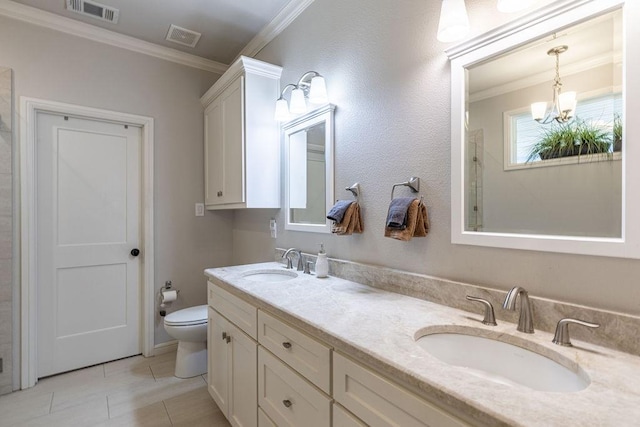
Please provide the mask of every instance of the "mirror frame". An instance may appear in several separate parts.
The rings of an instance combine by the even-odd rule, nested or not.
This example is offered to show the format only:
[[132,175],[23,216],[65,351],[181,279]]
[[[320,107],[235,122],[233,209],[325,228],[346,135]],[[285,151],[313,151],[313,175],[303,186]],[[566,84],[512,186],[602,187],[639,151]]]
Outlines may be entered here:
[[[451,243],[458,244],[578,254],[640,259],[640,227],[637,223],[640,218],[640,166],[633,166],[633,160],[640,164],[640,121],[634,116],[640,109],[640,79],[628,78],[640,69],[640,15],[640,2],[620,0],[565,0],[552,3],[514,21],[446,50],[451,66],[451,194]],[[624,146],[622,158],[622,226],[620,238],[609,238],[466,231],[465,226],[464,192],[465,188],[465,157],[466,79],[465,68],[560,30],[619,8],[623,9],[623,88]]]
[[325,196],[325,215],[334,203],[334,117],[335,105],[331,104],[326,105],[287,122],[283,125],[284,143],[284,161],[285,169],[284,173],[285,191],[285,230],[325,233],[330,233],[332,220],[326,219],[325,224],[304,224],[291,222],[291,212],[289,198],[289,139],[291,135],[320,123],[325,123]]

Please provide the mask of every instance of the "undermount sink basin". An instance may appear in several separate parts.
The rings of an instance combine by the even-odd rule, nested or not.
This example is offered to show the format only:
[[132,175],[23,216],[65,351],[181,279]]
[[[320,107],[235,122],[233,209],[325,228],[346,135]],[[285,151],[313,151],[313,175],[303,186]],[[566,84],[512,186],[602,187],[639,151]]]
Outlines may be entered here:
[[278,282],[290,280],[298,277],[298,273],[287,270],[269,269],[267,270],[261,270],[251,271],[243,274],[242,276],[247,279],[252,281],[261,282]]
[[444,332],[446,333],[434,333],[422,336],[417,339],[418,345],[438,359],[451,365],[466,368],[470,374],[484,378],[501,384],[510,385],[518,384],[538,391],[561,392],[576,392],[584,389],[591,383],[587,375],[576,364],[575,371],[551,359],[524,348],[494,339],[461,333]]

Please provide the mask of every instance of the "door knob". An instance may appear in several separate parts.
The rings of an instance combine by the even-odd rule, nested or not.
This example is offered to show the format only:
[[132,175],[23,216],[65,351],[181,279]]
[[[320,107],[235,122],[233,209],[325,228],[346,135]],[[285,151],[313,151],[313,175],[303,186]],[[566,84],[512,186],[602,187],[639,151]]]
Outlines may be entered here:
[[135,248],[133,249],[132,249],[130,253],[131,253],[132,256],[137,257],[140,253],[139,249]]

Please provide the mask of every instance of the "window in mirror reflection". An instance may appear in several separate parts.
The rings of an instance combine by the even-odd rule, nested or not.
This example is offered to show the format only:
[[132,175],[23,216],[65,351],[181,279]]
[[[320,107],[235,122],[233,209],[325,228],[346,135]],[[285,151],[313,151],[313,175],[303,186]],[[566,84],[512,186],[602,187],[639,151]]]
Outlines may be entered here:
[[326,179],[325,152],[325,123],[323,122],[290,135],[289,140],[289,175],[290,179],[289,185],[290,222],[300,224],[322,224],[326,223],[325,214]]
[[[622,12],[618,10],[592,19],[466,68],[467,80],[467,108],[468,118],[465,149],[465,226],[467,231],[601,237],[620,237],[622,216],[622,145],[620,140],[622,125]],[[539,124],[532,116],[530,104],[540,101],[552,102],[556,62],[546,53],[558,45],[570,46],[563,54],[560,71],[563,91],[577,91],[577,106],[571,119],[564,123]]]

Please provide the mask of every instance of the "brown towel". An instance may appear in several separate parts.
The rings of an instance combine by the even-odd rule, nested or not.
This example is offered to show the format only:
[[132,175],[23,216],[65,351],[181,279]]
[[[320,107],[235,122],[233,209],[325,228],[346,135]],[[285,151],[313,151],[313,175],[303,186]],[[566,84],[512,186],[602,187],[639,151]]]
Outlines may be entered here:
[[356,202],[352,202],[345,212],[343,219],[341,223],[335,223],[332,225],[331,232],[335,234],[342,235],[350,235],[354,233],[362,233],[363,229],[361,216],[359,204]]
[[385,237],[390,237],[399,240],[408,241],[413,237],[425,237],[429,230],[429,225],[426,207],[420,200],[415,199],[409,207],[407,214],[407,227],[402,230],[385,227]]

